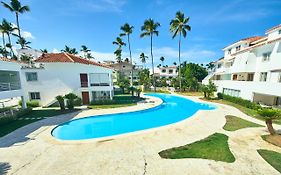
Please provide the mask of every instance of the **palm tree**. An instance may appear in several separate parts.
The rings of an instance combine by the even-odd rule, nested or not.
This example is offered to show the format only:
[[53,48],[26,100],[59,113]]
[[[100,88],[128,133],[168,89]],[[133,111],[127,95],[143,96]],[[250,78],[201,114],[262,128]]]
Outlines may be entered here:
[[[121,38],[123,36],[127,36],[128,45],[129,49],[130,61],[132,65],[133,63],[132,58],[131,48],[130,39],[130,34],[132,34],[133,30],[134,27],[129,25],[130,24],[126,23],[122,26],[120,27],[122,28],[120,28],[123,33],[120,34]],[[131,75],[131,87],[133,84],[133,64],[132,66]]]
[[161,55],[160,60],[164,66],[164,62],[165,58],[162,56]]
[[[125,62],[129,63],[129,58],[125,58],[124,62],[125,60]],[[132,67],[133,67],[133,66],[132,65]]]
[[0,55],[4,56],[2,57],[7,57],[7,56],[9,52],[7,52],[7,51],[4,47],[0,46]]
[[82,44],[80,51],[82,51],[84,54],[84,58],[88,58],[87,57],[88,52],[92,51],[90,49],[89,50],[87,46],[83,45]]
[[11,0],[10,3],[11,4],[4,3],[6,2],[1,2],[3,5],[5,7],[10,10],[10,11],[15,13],[16,17],[16,20],[18,32],[20,39],[21,37],[20,29],[19,20],[19,14],[22,14],[26,12],[29,12],[30,10],[29,6],[22,6],[20,2],[18,1],[20,0]]
[[96,59],[92,56],[91,52],[90,52],[86,54],[86,58],[90,60],[91,59]]
[[48,50],[46,49],[41,49],[40,48],[41,52],[46,53],[48,53]]
[[21,37],[19,39],[18,37],[18,41],[16,43],[20,45],[21,45],[21,47],[22,49],[27,48],[31,48],[31,47],[27,45],[31,44],[32,43],[28,41],[27,42],[25,38]]
[[149,56],[147,56],[143,53],[140,54],[140,59],[141,61],[144,65],[145,68],[146,59],[147,61],[148,57]]
[[176,62],[173,63],[176,67],[177,63]]
[[189,17],[185,18],[184,13],[180,12],[177,12],[175,17],[170,23],[170,32],[174,34],[173,35],[172,38],[174,39],[178,34],[179,36],[179,76],[180,90],[181,92],[181,85],[182,87],[181,78],[181,54],[180,56],[181,48],[181,36],[183,36],[185,38],[187,34],[188,33],[186,32],[191,30],[191,28],[188,23],[190,18]]
[[157,35],[159,35],[159,31],[157,31],[157,28],[160,27],[160,23],[156,22],[155,23],[153,19],[147,19],[146,21],[145,19],[143,26],[141,27],[141,31],[144,33],[141,33],[140,37],[142,38],[148,36],[150,36],[151,55],[152,65],[153,82],[153,84],[155,93],[156,92],[156,88],[154,72],[154,67],[153,50],[153,35],[159,36]]
[[13,53],[11,38],[10,36],[14,30],[18,29],[14,27],[13,28],[12,24],[5,19],[3,19],[1,27],[2,32],[8,36],[8,41],[9,43],[4,46],[10,49],[10,56],[13,57],[14,55],[14,51]]
[[72,48],[66,45],[65,44],[65,49],[60,50],[63,52],[65,52],[70,54],[74,54],[74,55],[78,54],[78,51],[77,53],[76,48]]
[[113,44],[118,46],[118,49],[121,49],[123,47],[121,46],[126,46],[126,42],[125,44],[122,39],[123,38],[117,37],[115,41],[112,42]]

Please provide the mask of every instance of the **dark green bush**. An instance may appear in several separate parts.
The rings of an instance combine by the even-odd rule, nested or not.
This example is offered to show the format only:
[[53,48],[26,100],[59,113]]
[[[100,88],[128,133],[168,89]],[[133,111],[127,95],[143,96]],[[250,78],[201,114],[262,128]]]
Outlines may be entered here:
[[74,106],[81,106],[82,104],[82,99],[80,97],[76,97],[78,98],[74,100]]
[[17,112],[15,116],[17,117],[15,118],[19,118],[24,116],[28,114],[32,111],[32,108],[29,107],[25,109],[21,109],[21,110]]
[[217,93],[218,100],[219,99],[223,99],[223,94],[219,92],[220,93]]
[[135,103],[139,101],[143,100],[143,98],[128,96],[114,96],[113,100],[101,100],[93,101],[89,104],[94,105],[105,105],[120,104],[124,104]]
[[223,94],[223,99],[234,103],[238,104],[242,106],[244,106],[248,108],[256,110],[261,109],[261,106],[256,103],[252,102],[248,100],[244,100],[244,99],[238,97],[234,97],[227,95]]
[[14,121],[15,117],[13,116],[4,116],[6,117],[1,117],[0,120],[0,126],[2,126],[11,122]]

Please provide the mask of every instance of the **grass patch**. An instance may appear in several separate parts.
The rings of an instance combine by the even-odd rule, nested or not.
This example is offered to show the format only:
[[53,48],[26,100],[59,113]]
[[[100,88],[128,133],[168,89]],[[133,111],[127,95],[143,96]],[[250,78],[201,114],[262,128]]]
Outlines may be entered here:
[[87,107],[90,109],[103,109],[116,108],[125,107],[137,105],[137,103],[128,103],[126,104],[119,104],[105,105],[91,105]]
[[257,150],[261,157],[266,161],[274,168],[281,173],[281,153],[280,153],[273,151],[261,149]]
[[[234,107],[238,109],[242,112],[249,116],[253,117],[260,120],[264,121],[264,118],[258,114],[257,110],[251,109],[241,105],[231,102],[224,100],[213,99],[209,100],[202,98],[200,99],[203,100],[217,103],[229,105]],[[273,121],[276,125],[277,124],[281,125],[281,119],[277,119]]]
[[[63,110],[65,111],[50,109],[45,109],[43,110],[33,110],[27,113],[22,115],[17,118],[14,118],[7,123],[0,125],[0,137],[2,137],[16,130],[17,129],[34,122],[38,121],[42,119],[41,117],[52,117],[58,115],[69,113],[76,111],[78,110]],[[35,119],[23,120],[18,120],[18,118],[33,118]]]
[[163,158],[172,159],[193,158],[197,158],[208,159],[217,161],[221,161],[231,163],[235,161],[235,158],[231,152],[228,146],[228,136],[225,135],[220,133],[216,133],[212,135],[211,135],[206,138],[196,142],[179,147],[169,149],[159,152],[159,155]]
[[234,131],[245,128],[252,127],[263,127],[263,126],[246,120],[240,118],[235,116],[228,115],[224,117],[226,118],[226,123],[223,128],[223,129],[229,131]]
[[201,92],[177,92],[177,94],[187,96],[203,96],[203,93]]
[[281,147],[281,135],[275,134],[277,135],[263,135],[261,136],[263,140],[264,140],[276,146]]

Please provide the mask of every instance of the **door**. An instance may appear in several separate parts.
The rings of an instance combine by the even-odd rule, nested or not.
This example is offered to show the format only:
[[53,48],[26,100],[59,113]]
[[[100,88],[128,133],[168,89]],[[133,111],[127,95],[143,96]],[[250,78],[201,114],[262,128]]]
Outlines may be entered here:
[[88,105],[90,102],[89,96],[89,92],[82,92],[82,97],[83,105]]
[[81,87],[88,87],[88,75],[86,74],[80,74],[80,77]]

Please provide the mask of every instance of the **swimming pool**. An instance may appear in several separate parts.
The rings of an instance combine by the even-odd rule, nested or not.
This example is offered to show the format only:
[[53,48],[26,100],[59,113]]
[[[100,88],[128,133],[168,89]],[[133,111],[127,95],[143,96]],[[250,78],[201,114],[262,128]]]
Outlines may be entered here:
[[52,135],[56,138],[62,140],[81,140],[111,136],[116,135],[158,127],[163,126],[181,121],[193,115],[199,110],[211,110],[217,108],[213,105],[211,105],[204,103],[198,103],[182,97],[174,95],[166,94],[152,93],[146,95],[160,98],[164,101],[162,104],[156,107],[149,109],[140,111],[124,113],[103,115],[96,116],[92,116],[85,118],[73,120],[57,126],[52,132]]

